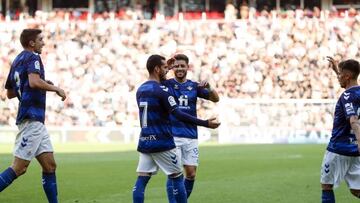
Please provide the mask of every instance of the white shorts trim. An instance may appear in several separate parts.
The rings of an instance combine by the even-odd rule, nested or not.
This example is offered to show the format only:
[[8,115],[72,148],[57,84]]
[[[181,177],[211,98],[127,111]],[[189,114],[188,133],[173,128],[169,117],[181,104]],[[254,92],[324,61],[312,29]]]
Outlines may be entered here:
[[14,156],[25,160],[31,161],[35,157],[45,152],[53,152],[53,148],[51,142],[50,137],[43,123],[36,121],[29,120],[25,120],[18,125],[19,132],[16,137],[14,151]]
[[337,188],[344,179],[350,189],[360,189],[360,157],[356,157],[340,155],[332,152],[326,151],[323,160],[321,168],[321,175],[320,182],[323,184],[330,184]]
[[185,138],[179,137],[174,137],[174,140],[177,147],[179,156],[181,157],[181,161],[182,165],[194,166],[198,166],[199,164],[199,155],[198,140],[196,139]]

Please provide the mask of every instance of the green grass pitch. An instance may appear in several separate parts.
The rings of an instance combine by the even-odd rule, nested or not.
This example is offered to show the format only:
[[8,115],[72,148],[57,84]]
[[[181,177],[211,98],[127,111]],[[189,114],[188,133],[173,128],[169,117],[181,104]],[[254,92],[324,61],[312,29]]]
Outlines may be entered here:
[[[200,147],[200,164],[194,190],[189,200],[190,203],[272,203],[305,203],[320,202],[320,187],[319,180],[320,166],[326,145],[207,145]],[[135,172],[138,156],[134,146],[127,146],[119,144],[109,145],[75,145],[55,146],[57,165],[58,163],[57,174],[59,197],[59,202],[64,203],[132,203],[132,188],[136,178]],[[46,202],[45,195],[42,189],[40,168],[38,163],[34,160],[31,164],[26,174],[18,179],[9,187],[0,194],[0,203],[39,203]],[[166,203],[165,176],[162,172],[152,177],[145,194],[145,203]],[[359,202],[349,192],[344,182],[335,192],[337,202],[344,203]],[[11,147],[0,145],[0,171],[5,170],[12,160]],[[96,151],[89,154],[88,150]]]

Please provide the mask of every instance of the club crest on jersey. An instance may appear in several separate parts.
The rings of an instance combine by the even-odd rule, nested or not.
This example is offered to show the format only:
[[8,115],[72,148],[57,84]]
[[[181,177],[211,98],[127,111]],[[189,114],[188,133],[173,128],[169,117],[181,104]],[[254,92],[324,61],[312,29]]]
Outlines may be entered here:
[[192,86],[188,86],[187,88],[190,92],[193,88]]
[[349,99],[350,95],[350,93],[348,93],[344,92],[344,99],[347,100]]
[[34,63],[35,69],[40,70],[40,62],[39,61],[35,61]]
[[176,102],[173,96],[169,96],[168,99],[168,103],[169,101],[170,106],[175,106],[176,104]]
[[179,87],[176,83],[174,86],[174,89],[179,89]]
[[347,114],[355,113],[353,106],[353,104],[351,103],[347,103],[344,105],[346,110]]
[[168,88],[164,86],[160,86],[164,91],[168,92],[169,89]]

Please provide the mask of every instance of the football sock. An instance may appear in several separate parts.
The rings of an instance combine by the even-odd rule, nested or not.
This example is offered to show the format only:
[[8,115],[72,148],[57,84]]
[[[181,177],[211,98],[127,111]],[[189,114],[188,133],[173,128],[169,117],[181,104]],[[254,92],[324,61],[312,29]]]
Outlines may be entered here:
[[322,190],[322,203],[335,203],[335,199],[333,190]]
[[167,194],[169,203],[176,203],[176,202],[173,192],[173,184],[171,178],[169,178],[168,177],[166,186],[167,190]]
[[17,178],[16,174],[12,168],[10,167],[8,168],[0,174],[0,192],[2,191],[8,186]]
[[188,199],[193,189],[194,184],[195,180],[186,179],[186,177],[184,183],[187,194],[187,197]]
[[187,203],[187,197],[185,188],[184,183],[184,179],[183,175],[181,175],[175,178],[170,178],[172,179],[173,189],[173,193],[177,203]]
[[143,203],[144,201],[144,194],[146,186],[151,177],[149,176],[138,176],[137,180],[133,189],[133,203]]
[[56,177],[55,173],[47,173],[43,172],[42,176],[42,180],[43,188],[45,192],[49,203],[58,203],[57,196],[57,188]]

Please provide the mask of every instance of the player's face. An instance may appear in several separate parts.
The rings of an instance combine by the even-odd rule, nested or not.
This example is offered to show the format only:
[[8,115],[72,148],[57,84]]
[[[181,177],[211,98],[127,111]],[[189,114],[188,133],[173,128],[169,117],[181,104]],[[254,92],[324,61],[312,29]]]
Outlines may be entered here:
[[168,66],[165,60],[161,61],[163,62],[161,67],[160,68],[159,76],[161,81],[162,81],[166,80],[166,76],[168,72]]
[[349,75],[346,71],[340,70],[338,76],[337,76],[339,83],[342,88],[346,88],[347,84],[347,80],[348,81],[350,76]]
[[34,47],[34,51],[39,54],[41,54],[42,50],[42,49],[45,44],[43,40],[43,36],[40,32],[40,34],[38,34],[35,40]]
[[172,68],[174,72],[175,78],[179,79],[183,79],[186,78],[188,68],[188,64],[183,60],[176,60],[173,65]]

